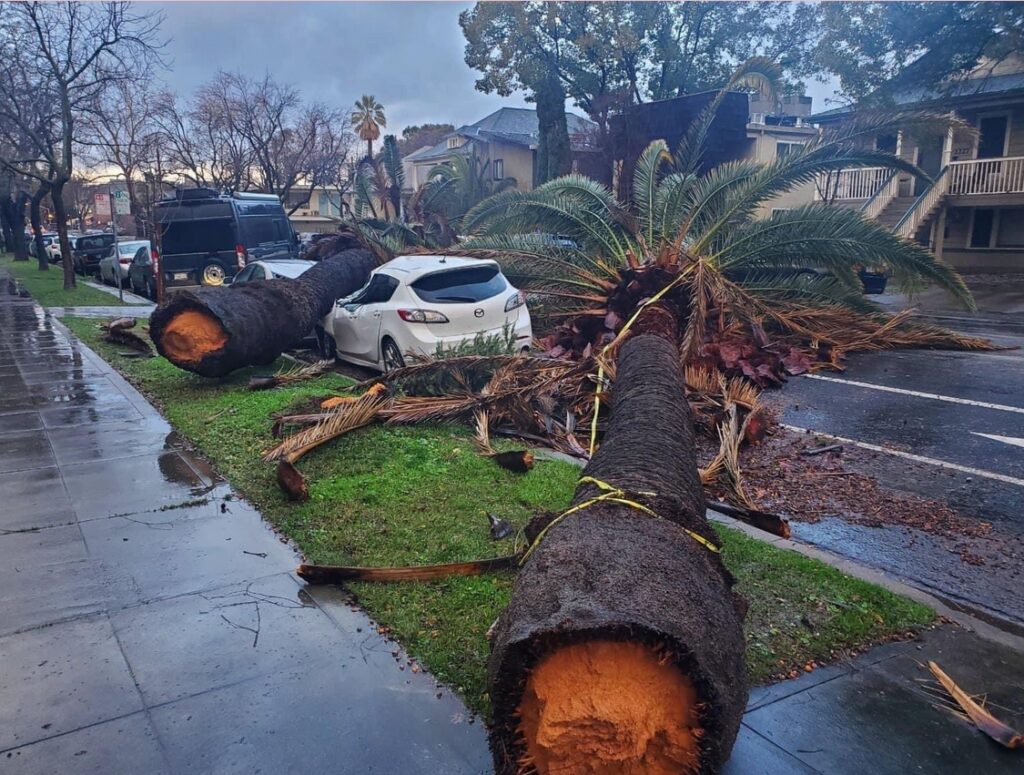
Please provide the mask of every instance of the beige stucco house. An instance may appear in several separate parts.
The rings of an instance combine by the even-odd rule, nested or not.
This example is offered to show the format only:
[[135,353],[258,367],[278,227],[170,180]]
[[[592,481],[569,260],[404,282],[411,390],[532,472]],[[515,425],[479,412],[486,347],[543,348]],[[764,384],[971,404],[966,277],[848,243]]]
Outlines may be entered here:
[[[474,123],[460,127],[434,146],[419,149],[403,157],[406,191],[412,191],[425,182],[434,168],[457,154],[467,155],[475,152],[488,169],[488,174],[496,180],[514,178],[516,189],[526,191],[534,187],[536,180],[536,156],[539,137],[538,122],[535,109],[502,108]],[[591,138],[597,127],[589,120],[568,112],[567,120],[574,163],[574,167],[585,166],[587,160],[597,152]]]
[[[755,98],[750,98],[747,128],[748,147],[741,158],[766,164],[799,149],[816,138],[819,130],[807,121],[811,111],[811,97],[802,95],[785,95],[777,103]],[[758,216],[768,217],[775,211],[788,210],[814,200],[815,183],[808,182],[781,194],[766,202],[759,210]]]
[[[901,157],[914,162],[932,177],[933,182],[878,168],[847,170],[823,182],[817,195],[858,209],[901,234],[929,246],[937,257],[964,272],[1024,272],[1024,58],[1007,59],[996,66],[982,64],[967,78],[935,89],[919,89],[894,96],[899,109],[925,109],[949,113],[963,120],[972,130],[953,130],[931,135],[901,131],[895,136],[874,138],[876,147],[895,150]],[[825,127],[849,120],[856,115],[856,107],[833,109],[810,118]]]

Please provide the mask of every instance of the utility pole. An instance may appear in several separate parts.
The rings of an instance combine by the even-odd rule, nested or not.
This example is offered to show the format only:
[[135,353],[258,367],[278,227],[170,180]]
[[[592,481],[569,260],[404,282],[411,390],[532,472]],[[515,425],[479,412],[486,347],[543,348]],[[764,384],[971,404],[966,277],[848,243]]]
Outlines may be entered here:
[[123,304],[123,285],[121,275],[121,267],[119,257],[117,220],[117,210],[111,187],[108,182],[108,198],[110,203],[111,223],[112,233],[114,238],[113,249],[113,254],[114,260],[113,265],[116,270],[116,275],[119,301]]

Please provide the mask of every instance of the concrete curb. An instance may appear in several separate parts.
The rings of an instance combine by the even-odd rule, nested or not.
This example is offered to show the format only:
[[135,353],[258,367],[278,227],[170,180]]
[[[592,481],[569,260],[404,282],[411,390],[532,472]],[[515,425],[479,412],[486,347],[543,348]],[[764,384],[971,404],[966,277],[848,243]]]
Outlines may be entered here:
[[[934,592],[910,584],[886,572],[863,565],[837,554],[809,544],[773,536],[735,518],[707,509],[708,520],[743,533],[751,538],[819,561],[848,575],[879,586],[893,593],[926,605],[939,615],[954,622],[984,639],[1024,653],[1024,626],[1008,620],[997,620],[994,624],[992,615],[966,605],[937,596]],[[533,450],[537,457],[561,460],[583,468],[583,461],[560,452],[538,448]]]
[[[118,293],[117,289],[86,279],[82,279],[82,284],[89,287],[109,294],[114,297],[118,297]],[[153,304],[150,300],[134,293],[130,291],[123,291],[123,298],[126,303],[133,304]]]

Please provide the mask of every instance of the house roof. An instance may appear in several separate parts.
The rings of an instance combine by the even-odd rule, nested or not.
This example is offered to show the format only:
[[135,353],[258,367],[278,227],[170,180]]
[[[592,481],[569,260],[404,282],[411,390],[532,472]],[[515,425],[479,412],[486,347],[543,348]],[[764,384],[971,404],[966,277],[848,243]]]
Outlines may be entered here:
[[[927,106],[932,103],[939,103],[954,99],[989,96],[1017,92],[1024,92],[1024,71],[962,79],[945,87],[941,86],[916,87],[895,92],[892,96],[892,101],[899,107]],[[858,110],[856,105],[849,105],[821,112],[810,116],[808,120],[812,122],[834,120],[854,113]]]
[[425,145],[404,156],[402,160],[414,161],[426,153],[432,150],[435,147],[430,145]]
[[[484,142],[495,141],[531,148],[539,142],[539,126],[536,111],[531,109],[503,107],[474,123],[461,126],[434,146],[426,150],[420,149],[403,158],[416,161],[438,160],[449,157],[455,150],[448,147],[448,141],[453,135]],[[594,123],[573,113],[566,113],[567,125],[573,150],[584,150],[590,147],[583,136],[597,128]]]

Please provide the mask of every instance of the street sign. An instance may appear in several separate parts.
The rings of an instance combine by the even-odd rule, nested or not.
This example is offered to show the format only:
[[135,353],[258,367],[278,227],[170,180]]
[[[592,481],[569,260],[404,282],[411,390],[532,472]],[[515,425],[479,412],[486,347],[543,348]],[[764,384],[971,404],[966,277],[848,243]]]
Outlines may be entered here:
[[94,196],[94,214],[96,219],[109,220],[111,217],[111,206],[110,195],[105,192],[97,192]]
[[131,213],[130,198],[127,190],[116,190],[112,192],[116,215],[130,215]]

